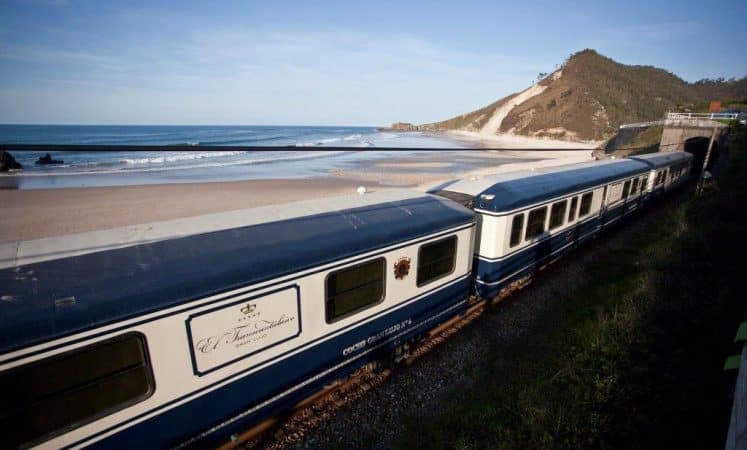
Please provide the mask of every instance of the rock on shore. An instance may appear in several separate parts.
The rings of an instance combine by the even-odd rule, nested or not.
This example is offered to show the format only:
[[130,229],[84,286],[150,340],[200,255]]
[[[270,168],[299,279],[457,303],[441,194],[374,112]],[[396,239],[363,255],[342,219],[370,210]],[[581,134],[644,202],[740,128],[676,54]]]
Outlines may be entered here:
[[62,164],[65,162],[61,160],[57,160],[53,159],[49,153],[46,153],[45,155],[39,158],[36,162],[37,165],[49,165]]
[[419,131],[420,127],[416,125],[409,123],[402,122],[393,123],[390,127],[381,127],[377,130],[382,131]]
[[0,149],[0,172],[5,172],[13,170],[20,170],[23,168],[21,164],[17,162],[13,156],[10,153]]

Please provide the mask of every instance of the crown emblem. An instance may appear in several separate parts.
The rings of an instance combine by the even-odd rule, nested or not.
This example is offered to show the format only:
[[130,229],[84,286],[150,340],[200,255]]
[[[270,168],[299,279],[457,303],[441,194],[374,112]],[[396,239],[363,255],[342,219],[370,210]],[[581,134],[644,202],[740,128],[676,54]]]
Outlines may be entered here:
[[410,268],[410,264],[411,260],[407,257],[401,257],[394,265],[394,271],[395,279],[403,279],[409,274]]
[[256,308],[256,305],[250,304],[248,304],[241,308],[241,312],[245,315],[251,314]]

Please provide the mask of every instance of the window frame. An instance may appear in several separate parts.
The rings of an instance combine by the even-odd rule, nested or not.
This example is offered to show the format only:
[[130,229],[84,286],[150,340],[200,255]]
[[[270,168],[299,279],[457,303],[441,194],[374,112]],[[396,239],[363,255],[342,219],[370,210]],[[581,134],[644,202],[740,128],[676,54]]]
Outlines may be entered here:
[[568,211],[567,223],[570,223],[576,220],[578,213],[579,200],[579,196],[575,196],[571,198],[571,200]]
[[[65,425],[21,443],[21,448],[33,447],[106,417],[110,416],[146,400],[153,396],[157,389],[147,338],[144,333],[137,331],[127,331],[127,332],[71,349],[10,369],[6,374],[10,375],[17,371],[27,370],[58,360],[64,359],[76,354],[95,350],[100,347],[126,340],[132,337],[140,341],[144,365],[147,390],[142,394],[115,405],[102,409],[98,412],[70,422]],[[102,376],[94,379],[102,382]],[[90,380],[87,384],[93,383]]]
[[[581,198],[579,202],[579,213],[578,218],[582,218],[587,216],[591,214],[592,210],[592,206],[594,198],[594,191],[590,191],[581,195]],[[584,198],[588,196],[589,199],[590,198],[588,206],[588,211],[587,209],[586,213],[582,213],[583,205]]]
[[[509,248],[513,248],[521,245],[524,240],[524,231],[526,223],[525,216],[526,216],[525,212],[515,214],[516,215],[512,216],[511,225],[509,232]],[[521,218],[521,224],[520,229],[518,235],[518,239],[516,243],[513,243],[513,236],[514,226],[515,226],[514,222],[517,218]]]
[[[459,243],[458,236],[455,234],[438,240],[422,244],[418,247],[418,258],[415,276],[416,282],[416,286],[420,288],[434,282],[451,275],[455,272],[456,268],[457,257],[459,247],[458,246]],[[454,250],[451,267],[450,271],[442,274],[434,278],[429,279],[422,283],[417,280],[420,272],[421,254],[424,247],[439,244],[449,240],[454,240]]]
[[[524,231],[524,241],[529,241],[536,238],[540,236],[548,231],[547,227],[548,219],[548,205],[544,205],[533,209],[527,212],[527,216],[526,225]],[[532,213],[539,210],[544,210],[542,225],[542,231],[538,233],[528,237],[529,227],[531,221],[530,217]]]
[[626,180],[623,184],[621,199],[623,200],[627,199],[630,194],[630,190],[632,181],[630,180]]
[[[325,322],[328,324],[333,324],[383,303],[386,298],[387,278],[387,258],[384,256],[380,256],[375,258],[368,260],[349,266],[344,267],[327,273],[324,279],[324,312]],[[383,261],[382,292],[381,297],[378,301],[364,305],[363,307],[349,311],[344,314],[329,319],[327,312],[327,307],[329,300],[329,277],[333,275],[344,271],[354,269],[371,263],[375,261]]]
[[[568,199],[565,199],[555,202],[550,205],[549,218],[548,222],[547,231],[551,231],[561,227],[567,223],[565,220],[568,210]],[[560,223],[553,225],[553,211],[556,206],[561,206],[562,203],[562,214],[559,215],[560,219]]]

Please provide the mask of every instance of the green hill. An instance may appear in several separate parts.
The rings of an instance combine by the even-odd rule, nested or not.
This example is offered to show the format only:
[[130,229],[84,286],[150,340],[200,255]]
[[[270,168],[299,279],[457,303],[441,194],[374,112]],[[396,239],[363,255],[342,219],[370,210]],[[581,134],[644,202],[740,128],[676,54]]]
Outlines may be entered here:
[[[513,107],[500,123],[499,132],[511,132],[522,135],[587,140],[602,140],[612,136],[620,124],[660,119],[666,111],[672,109],[683,110],[694,109],[699,105],[712,100],[747,99],[747,77],[737,80],[703,80],[691,84],[664,70],[650,66],[628,65],[620,64],[588,48],[572,55],[561,68],[538,82],[542,92]],[[518,94],[514,94],[478,110],[444,121],[421,126],[420,129],[441,130],[459,129],[486,132],[485,127],[493,114]]]

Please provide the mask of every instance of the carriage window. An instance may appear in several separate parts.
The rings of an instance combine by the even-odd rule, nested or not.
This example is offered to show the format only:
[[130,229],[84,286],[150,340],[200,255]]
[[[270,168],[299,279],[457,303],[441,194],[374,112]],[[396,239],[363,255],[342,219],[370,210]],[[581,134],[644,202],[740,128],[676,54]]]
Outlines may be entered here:
[[540,235],[545,231],[545,220],[547,212],[547,206],[535,209],[529,212],[526,230],[525,235],[525,239],[531,239]]
[[576,213],[578,201],[578,197],[574,197],[571,199],[571,203],[568,216],[568,221],[570,222],[574,220],[575,220]]
[[379,258],[353,267],[349,267],[329,274],[326,280],[326,321],[330,323],[367,308],[382,301],[384,296],[385,258]]
[[456,244],[457,240],[456,236],[452,236],[445,239],[432,243],[426,244],[420,247],[418,258],[417,287],[420,287],[426,284],[441,278],[453,272],[455,266],[456,252]]
[[585,193],[581,198],[580,208],[579,213],[579,217],[583,217],[589,214],[591,207],[592,200],[593,196],[593,192]]
[[623,186],[622,198],[627,198],[629,194],[630,190],[630,187],[631,181],[629,180],[625,182]]
[[646,188],[647,183],[648,179],[648,177],[643,177],[642,180],[640,187],[640,191],[643,192]]
[[562,225],[563,225],[564,221],[567,203],[564,199],[563,201],[554,203],[551,208],[549,229],[554,229]]
[[512,224],[510,240],[510,247],[514,247],[521,242],[521,237],[523,229],[524,221],[524,213],[517,215],[513,217]]
[[0,404],[0,419],[4,425],[4,439],[9,448],[24,447],[82,425],[143,400],[152,394],[155,387],[144,337],[134,332],[65,353],[0,374],[0,390],[3,394],[3,400]]
[[630,191],[631,195],[634,195],[637,191],[639,180],[640,179],[636,178],[632,181],[632,185]]

